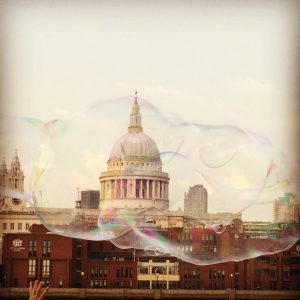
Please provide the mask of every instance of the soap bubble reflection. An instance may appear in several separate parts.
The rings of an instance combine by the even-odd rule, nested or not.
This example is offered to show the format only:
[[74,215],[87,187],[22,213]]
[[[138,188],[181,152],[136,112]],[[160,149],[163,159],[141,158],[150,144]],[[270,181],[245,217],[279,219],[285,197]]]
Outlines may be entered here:
[[[160,111],[144,99],[138,99],[144,133],[127,132],[133,100],[130,96],[99,103],[65,120],[57,120],[45,123],[37,119],[25,118],[2,119],[1,150],[17,141],[25,145],[28,158],[26,169],[29,174],[25,192],[1,187],[1,197],[15,197],[29,201],[43,224],[54,233],[77,238],[93,240],[109,240],[120,248],[134,248],[148,255],[172,255],[189,262],[201,265],[249,258],[286,249],[293,245],[299,237],[299,219],[293,218],[274,223],[267,221],[259,223],[244,221],[242,216],[248,208],[262,209],[266,205],[272,210],[274,201],[285,202],[277,199],[286,195],[286,209],[299,207],[298,193],[299,181],[299,164],[290,163],[284,155],[274,149],[270,140],[258,134],[232,126],[213,126],[191,123]],[[184,210],[184,194],[190,186],[201,184],[207,189],[208,211],[200,214]],[[110,196],[105,206],[85,207],[81,198],[76,192],[77,185],[81,189],[99,190],[99,181],[109,178],[100,185],[100,205],[105,193]],[[120,160],[110,157],[111,149],[121,135],[125,134],[114,147],[120,152]],[[137,158],[128,156],[128,152],[136,151],[150,155]],[[157,185],[152,180],[160,176],[164,179]],[[151,158],[157,148],[159,152],[159,158]],[[26,139],[29,143],[24,142],[24,131]]]

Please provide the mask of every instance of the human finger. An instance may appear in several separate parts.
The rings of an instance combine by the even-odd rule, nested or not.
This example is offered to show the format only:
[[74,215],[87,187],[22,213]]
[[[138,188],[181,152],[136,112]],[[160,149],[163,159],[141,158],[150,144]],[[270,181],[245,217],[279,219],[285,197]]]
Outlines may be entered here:
[[43,282],[39,282],[39,284],[36,291],[36,295],[39,296],[40,294],[41,288],[42,290]]
[[43,300],[45,297],[49,289],[49,286],[45,288],[41,294],[40,299],[41,300]]
[[33,293],[35,294],[37,290],[39,282],[40,281],[36,280],[33,287]]

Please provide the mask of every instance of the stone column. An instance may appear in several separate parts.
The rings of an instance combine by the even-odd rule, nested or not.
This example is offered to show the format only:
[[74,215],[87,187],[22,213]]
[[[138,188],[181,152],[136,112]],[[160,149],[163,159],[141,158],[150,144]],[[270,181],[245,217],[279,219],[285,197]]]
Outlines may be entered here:
[[136,179],[134,179],[133,182],[134,182],[133,187],[133,198],[136,198]]
[[169,184],[167,181],[166,186],[166,201],[168,199],[169,193]]
[[146,198],[149,199],[149,180],[147,180],[146,183],[147,184],[146,187]]
[[152,197],[154,200],[155,196],[155,180],[153,180],[152,183]]
[[142,191],[143,185],[143,181],[144,180],[140,179],[139,193],[139,198],[143,198]]
[[103,182],[100,181],[100,199],[104,198],[103,197]]
[[107,200],[109,197],[111,200],[112,196],[111,184],[111,180],[106,180],[105,183],[106,187],[105,188],[106,193],[105,191],[106,196]]
[[100,193],[100,197],[101,199],[105,199],[105,181],[103,181],[101,182]]
[[114,197],[116,200],[117,196],[117,179],[115,179],[114,182]]
[[165,182],[165,186],[164,190],[165,194],[165,199],[167,200],[168,199],[167,192],[168,187],[167,182]]
[[161,181],[158,181],[158,198],[161,199]]
[[120,198],[123,198],[123,179],[120,179],[121,183],[120,184]]
[[127,179],[127,193],[126,198],[129,198],[130,190],[130,181],[131,180]]
[[165,199],[165,182],[163,181],[161,182],[162,186],[162,197],[160,198]]

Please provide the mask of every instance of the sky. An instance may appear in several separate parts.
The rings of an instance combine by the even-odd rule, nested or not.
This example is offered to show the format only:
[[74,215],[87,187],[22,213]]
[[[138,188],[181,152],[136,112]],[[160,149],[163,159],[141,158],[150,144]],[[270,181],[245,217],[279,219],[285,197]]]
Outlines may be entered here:
[[[40,119],[44,122],[54,119],[65,119],[79,113],[103,100],[131,96],[137,88],[139,95],[164,112],[175,114],[186,121],[209,125],[231,125],[246,129],[268,138],[275,148],[285,153],[290,161],[299,161],[297,138],[299,134],[298,116],[299,106],[297,85],[299,77],[297,72],[299,45],[299,16],[300,6],[298,1],[253,1],[245,3],[241,1],[36,1],[1,1],[0,11],[1,17],[0,95],[2,104],[0,116],[23,116]],[[10,161],[14,148],[19,148],[20,159],[27,160],[28,141],[23,137],[6,147],[3,155]],[[272,208],[269,203],[264,209],[254,206],[244,213],[247,219],[272,220]],[[86,154],[85,162],[95,168],[93,161],[106,159],[94,153]],[[97,188],[97,182],[88,186],[88,180],[80,184],[88,188]],[[30,172],[31,164],[24,161],[24,171]]]

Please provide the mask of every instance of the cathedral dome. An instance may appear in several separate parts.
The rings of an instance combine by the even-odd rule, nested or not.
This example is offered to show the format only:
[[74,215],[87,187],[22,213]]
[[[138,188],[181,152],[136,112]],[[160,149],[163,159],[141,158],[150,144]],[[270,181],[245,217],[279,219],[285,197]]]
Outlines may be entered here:
[[160,161],[160,156],[159,151],[154,141],[146,134],[142,132],[129,132],[117,140],[113,146],[110,155],[110,160],[133,160],[154,161]]
[[109,161],[120,160],[136,160],[152,162],[161,162],[160,157],[159,151],[155,143],[148,135],[144,133],[141,123],[141,116],[137,99],[136,95],[135,99],[130,116],[130,120],[128,128],[128,133],[119,138],[115,143],[112,148]]
[[138,212],[141,209],[149,209],[154,207],[160,209],[168,209],[169,204],[168,195],[169,178],[168,174],[162,171],[162,163],[159,150],[153,139],[143,132],[143,128],[141,122],[141,116],[136,92],[129,123],[128,132],[117,139],[112,148],[109,159],[107,163],[108,167],[107,171],[102,172],[99,178],[101,187],[99,207],[101,211],[105,212],[111,210],[111,208],[118,209],[133,209]]

